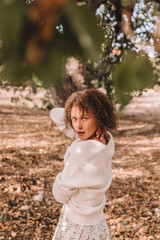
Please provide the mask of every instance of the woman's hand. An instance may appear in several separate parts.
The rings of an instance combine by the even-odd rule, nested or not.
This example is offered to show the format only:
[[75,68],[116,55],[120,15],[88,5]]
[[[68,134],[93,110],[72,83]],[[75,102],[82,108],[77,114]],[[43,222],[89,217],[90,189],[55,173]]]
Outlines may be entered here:
[[107,132],[103,131],[99,128],[98,128],[96,132],[96,137],[94,139],[99,141],[104,144],[107,144],[110,138],[109,134]]

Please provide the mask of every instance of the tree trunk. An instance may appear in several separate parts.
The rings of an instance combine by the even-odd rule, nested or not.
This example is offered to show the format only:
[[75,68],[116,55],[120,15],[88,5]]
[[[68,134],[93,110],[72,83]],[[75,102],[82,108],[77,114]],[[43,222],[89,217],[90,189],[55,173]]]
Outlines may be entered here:
[[66,66],[66,73],[64,77],[62,79],[56,86],[52,86],[50,89],[51,94],[53,102],[53,106],[56,107],[63,107],[67,99],[73,92],[85,89],[86,88],[90,88],[94,86],[92,85],[87,77],[87,73],[85,64],[80,62],[76,59],[74,58],[70,58],[67,63]]

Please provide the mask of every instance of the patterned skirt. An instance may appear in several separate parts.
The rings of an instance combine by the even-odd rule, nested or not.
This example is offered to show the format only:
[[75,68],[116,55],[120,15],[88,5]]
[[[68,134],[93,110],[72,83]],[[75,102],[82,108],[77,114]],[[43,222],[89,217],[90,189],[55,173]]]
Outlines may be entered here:
[[110,235],[108,225],[105,218],[100,223],[93,225],[83,226],[75,223],[68,219],[68,218],[62,211],[53,237],[52,240],[110,240]]

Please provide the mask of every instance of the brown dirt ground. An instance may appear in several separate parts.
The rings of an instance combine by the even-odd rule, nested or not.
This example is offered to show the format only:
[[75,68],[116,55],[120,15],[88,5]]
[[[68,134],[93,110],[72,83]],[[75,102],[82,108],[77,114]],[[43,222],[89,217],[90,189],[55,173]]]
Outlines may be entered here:
[[[52,196],[52,184],[57,173],[63,169],[63,157],[67,147],[72,142],[66,137],[60,133],[49,117],[49,111],[45,111],[38,109],[11,103],[3,100],[9,99],[9,95],[4,96],[4,92],[0,96],[0,204],[0,239],[33,240],[51,240],[55,229],[62,205],[57,203]],[[156,93],[151,90],[139,98],[135,98],[131,103],[124,111],[120,118],[118,131],[113,132],[116,150],[113,160],[113,170],[114,176],[112,184],[107,194],[107,201],[105,209],[105,215],[110,229],[112,240],[126,239],[145,240],[160,239],[160,203],[159,198],[160,174],[160,110],[160,93]],[[33,198],[40,192],[37,191],[42,191],[43,197],[42,201],[37,201]]]

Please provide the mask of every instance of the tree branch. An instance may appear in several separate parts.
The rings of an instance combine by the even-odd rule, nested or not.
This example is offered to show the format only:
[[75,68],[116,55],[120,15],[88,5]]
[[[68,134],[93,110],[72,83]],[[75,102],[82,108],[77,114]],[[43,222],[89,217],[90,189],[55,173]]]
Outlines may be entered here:
[[[121,23],[121,27],[124,34],[128,40],[132,42],[135,47],[139,48],[139,50],[144,52],[147,53],[148,49],[148,47],[152,47],[152,45],[147,42],[144,41],[139,38],[133,31],[131,24],[132,11],[128,9],[124,8],[121,12],[121,19],[122,17]],[[156,24],[157,25],[157,29],[154,35],[155,39],[154,40],[154,47],[156,52],[159,53],[160,53],[160,15],[159,17]]]
[[107,0],[75,0],[78,2],[86,2],[86,3],[89,7],[95,11],[96,11],[98,7],[102,4],[106,4],[107,2]]

